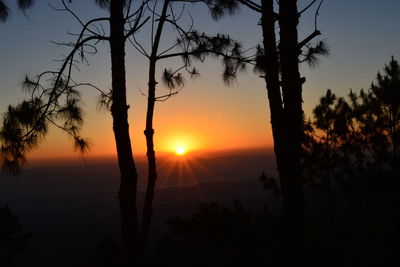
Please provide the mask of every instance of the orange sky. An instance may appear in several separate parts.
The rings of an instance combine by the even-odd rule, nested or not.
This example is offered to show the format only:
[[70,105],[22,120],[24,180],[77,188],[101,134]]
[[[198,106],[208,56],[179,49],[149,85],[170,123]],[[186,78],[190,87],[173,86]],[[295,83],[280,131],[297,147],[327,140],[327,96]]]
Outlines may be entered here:
[[[257,84],[258,88],[243,88],[239,84],[232,87],[226,87],[219,79],[219,75],[209,78],[215,82],[210,85],[206,78],[188,82],[178,95],[165,102],[157,102],[154,121],[155,137],[155,146],[156,152],[173,152],[177,146],[184,146],[189,153],[194,150],[207,151],[244,148],[271,147],[272,143],[266,101],[265,90],[261,81]],[[86,123],[83,127],[82,134],[90,140],[92,148],[88,156],[108,155],[116,153],[113,136],[111,115],[106,111],[99,112],[96,108],[96,94],[89,93],[84,97]],[[146,149],[145,139],[143,133],[145,122],[146,98],[138,92],[129,91],[129,98],[130,106],[129,121],[134,153],[139,155],[145,153]],[[53,157],[57,158],[64,157],[78,156],[73,150],[72,141],[62,131],[52,128],[48,137],[38,150],[31,152],[29,157],[33,159]]]

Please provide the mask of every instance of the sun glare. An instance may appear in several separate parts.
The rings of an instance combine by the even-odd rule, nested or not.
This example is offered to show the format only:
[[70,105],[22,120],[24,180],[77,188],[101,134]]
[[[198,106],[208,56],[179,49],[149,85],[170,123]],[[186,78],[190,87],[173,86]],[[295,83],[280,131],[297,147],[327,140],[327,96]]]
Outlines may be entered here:
[[186,149],[184,147],[180,146],[181,147],[177,147],[175,151],[176,154],[180,156],[184,155],[186,153]]

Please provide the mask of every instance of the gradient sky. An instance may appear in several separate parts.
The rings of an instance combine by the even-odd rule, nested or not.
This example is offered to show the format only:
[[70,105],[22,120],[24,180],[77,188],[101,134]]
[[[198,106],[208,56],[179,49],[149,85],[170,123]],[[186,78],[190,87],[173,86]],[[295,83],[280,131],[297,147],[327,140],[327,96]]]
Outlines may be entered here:
[[[272,139],[269,121],[268,103],[266,97],[265,83],[249,69],[239,76],[237,83],[230,87],[225,86],[220,78],[221,65],[216,60],[208,60],[203,64],[196,64],[202,76],[195,80],[186,79],[186,85],[178,95],[167,101],[157,104],[154,121],[156,150],[161,151],[170,151],[179,144],[188,146],[188,150],[211,150],[259,147],[268,147],[272,145]],[[400,0],[326,0],[320,11],[318,23],[323,39],[330,45],[331,55],[322,59],[318,69],[311,69],[304,64],[301,68],[302,75],[306,76],[307,80],[303,88],[304,96],[304,111],[309,114],[321,95],[329,88],[339,95],[346,95],[351,87],[355,90],[368,87],[378,71],[389,61],[391,55],[398,59],[400,55]],[[16,10],[13,1],[9,0],[13,12],[8,22],[0,25],[0,87],[1,91],[0,104],[0,112],[4,112],[9,104],[16,104],[25,96],[20,84],[25,74],[34,74],[57,67],[56,59],[60,59],[68,51],[49,42],[73,40],[66,32],[75,32],[80,28],[70,15],[54,11],[48,5],[49,1],[57,6],[58,0],[39,1],[25,16]],[[143,134],[146,103],[146,98],[142,96],[139,89],[146,90],[147,82],[147,61],[127,44],[127,66],[128,100],[131,107],[129,115],[134,152],[142,155],[145,151],[145,140]],[[239,15],[216,22],[211,21],[208,11],[202,7],[198,5],[188,7],[198,29],[208,33],[228,33],[231,37],[241,41],[244,47],[251,47],[261,40],[261,30],[258,25],[259,15],[243,8]],[[83,135],[89,138],[93,146],[90,155],[104,155],[115,154],[111,117],[106,111],[98,112],[96,105],[98,93],[84,88],[83,97],[86,123],[83,130]],[[111,83],[110,76],[109,47],[105,44],[100,47],[98,54],[89,58],[90,66],[81,66],[81,72],[75,74],[75,79],[82,82],[90,82],[105,89],[109,88]],[[65,134],[56,129],[51,129],[48,138],[39,149],[31,154],[29,158],[73,156],[72,142]],[[73,7],[84,20],[104,15],[104,11],[95,6],[92,0],[76,1]],[[313,31],[313,13],[303,17],[299,30],[301,36],[305,36]],[[302,7],[308,2],[300,1]],[[159,91],[163,90],[160,82]]]

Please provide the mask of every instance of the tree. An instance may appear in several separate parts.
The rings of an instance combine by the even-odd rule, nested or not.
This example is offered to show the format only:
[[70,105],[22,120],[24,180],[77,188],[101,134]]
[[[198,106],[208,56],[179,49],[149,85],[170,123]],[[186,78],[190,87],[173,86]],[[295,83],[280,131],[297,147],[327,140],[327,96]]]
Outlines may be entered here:
[[[71,52],[65,57],[59,70],[43,72],[34,79],[26,77],[24,85],[31,94],[31,98],[14,107],[10,107],[4,118],[2,131],[3,149],[3,170],[17,173],[25,160],[25,153],[36,147],[46,135],[49,125],[52,124],[66,132],[73,138],[76,149],[84,153],[89,149],[89,143],[79,134],[83,123],[82,112],[79,104],[80,100],[79,87],[83,86],[92,87],[101,93],[100,105],[111,111],[121,177],[119,197],[121,213],[122,247],[126,255],[143,252],[149,233],[153,209],[152,204],[157,176],[156,160],[153,137],[154,133],[153,124],[154,108],[156,101],[164,101],[178,92],[183,84],[183,78],[179,71],[185,69],[193,78],[198,74],[195,68],[191,68],[192,59],[204,60],[205,55],[212,54],[228,57],[238,49],[236,43],[224,36],[210,37],[190,30],[185,30],[179,26],[170,1],[163,1],[161,15],[147,5],[149,1],[144,1],[135,11],[131,11],[130,0],[122,4],[114,3],[119,1],[96,1],[101,6],[109,9],[110,17],[92,19],[85,23],[80,21],[64,0],[61,0],[62,8],[54,10],[70,12],[83,27],[74,43],[58,43],[72,48]],[[143,211],[143,219],[140,230],[136,206],[137,184],[138,178],[132,154],[127,114],[128,106],[126,100],[125,69],[124,58],[125,44],[128,40],[144,55],[149,59],[148,106],[145,134],[147,146],[148,168],[148,183]],[[112,90],[108,93],[91,84],[75,82],[72,78],[78,55],[82,61],[86,61],[86,54],[95,52],[97,43],[105,41],[110,42],[112,73]],[[164,84],[170,90],[166,95],[156,96],[156,88],[157,84],[155,76],[156,65],[159,60],[171,59],[175,57],[183,58],[183,65],[174,70],[165,68],[162,79]],[[152,17],[153,21],[152,26],[157,25],[152,41],[151,52],[147,53],[133,35],[148,21]],[[165,51],[158,51],[165,22],[169,24],[178,32],[178,41]],[[105,36],[103,22],[110,22],[110,36]],[[176,54],[171,51],[176,47],[180,49]],[[43,81],[52,80],[46,87]],[[145,17],[146,10],[150,12],[150,16]]]
[[[303,141],[303,171],[309,190],[323,200],[322,207],[327,211],[331,238],[330,239],[333,259],[332,264],[336,258],[335,251],[339,248],[335,246],[336,238],[334,228],[334,216],[337,200],[343,199],[347,201],[362,203],[367,206],[374,204],[380,207],[393,208],[396,217],[399,203],[397,191],[393,188],[398,188],[398,150],[400,118],[399,114],[400,102],[400,86],[399,79],[400,75],[398,62],[392,57],[390,63],[385,65],[383,75],[379,71],[375,80],[367,91],[361,89],[360,93],[354,93],[351,89],[347,98],[336,96],[329,88],[325,95],[321,97],[318,105],[314,108],[312,116],[305,124],[305,135]],[[367,218],[363,217],[361,221],[368,221],[372,211],[367,211]],[[363,225],[367,228],[367,222]]]
[[[119,194],[123,239],[122,237],[123,248],[125,256],[136,253],[138,245],[136,197],[138,176],[132,152],[131,140],[129,135],[128,112],[128,107],[126,99],[125,47],[126,37],[124,30],[125,21],[124,14],[124,1],[109,0],[110,20],[110,37],[111,59],[112,81],[112,97],[111,112],[113,119],[113,127],[117,151],[120,174],[121,174],[121,184]],[[98,0],[99,4],[106,2]],[[135,260],[130,258],[129,263]],[[137,30],[132,28],[134,33]]]
[[329,88],[325,95],[320,98],[320,102],[313,110],[312,119],[305,123],[305,133],[303,141],[303,173],[308,183],[313,188],[321,188],[326,192],[329,204],[331,206],[333,191],[342,191],[341,195],[348,195],[349,190],[346,190],[350,184],[351,177],[357,176],[363,168],[363,154],[360,142],[357,137],[359,133],[354,131],[356,124],[352,107],[343,97],[337,97]]
[[237,200],[231,207],[223,206],[216,202],[208,202],[200,203],[196,206],[195,211],[189,218],[173,217],[167,220],[169,230],[167,235],[158,246],[156,253],[154,263],[150,266],[175,266],[178,262],[180,266],[254,266],[271,264],[275,266],[278,264],[275,257],[276,250],[275,233],[269,218],[266,214],[254,214],[244,209]]
[[18,217],[13,215],[7,205],[3,206],[5,207],[0,207],[0,266],[9,266],[10,262],[13,257],[22,253],[27,249],[27,241],[31,236],[31,232],[26,232],[18,221]]
[[376,163],[380,162],[381,168],[386,169],[388,168],[399,173],[400,155],[400,69],[398,61],[392,57],[389,63],[384,66],[384,73],[378,72],[376,78],[376,82],[372,82],[370,89],[366,92],[362,89],[358,97],[359,101],[358,103],[355,94],[352,98],[352,103],[355,114],[355,118],[363,135],[364,144],[368,144],[369,148],[368,150],[373,159]]
[[[142,19],[142,11],[146,3],[146,0],[134,10],[132,6],[133,1],[113,0],[96,0],[97,4],[109,11],[109,17],[95,18],[85,23],[81,21],[69,7],[65,0],[61,0],[62,8],[54,10],[67,12],[74,16],[82,27],[81,31],[76,35],[76,41],[71,43],[59,43],[72,48],[68,55],[63,59],[59,70],[43,72],[33,79],[26,77],[23,85],[31,94],[31,98],[14,107],[10,106],[4,118],[1,133],[2,143],[2,156],[3,170],[17,172],[25,160],[26,153],[38,146],[45,137],[50,124],[62,129],[73,138],[75,148],[83,153],[89,149],[89,143],[78,134],[83,123],[82,113],[79,104],[80,95],[77,89],[81,86],[88,86],[100,91],[103,101],[110,105],[121,180],[119,195],[119,200],[121,216],[122,244],[126,263],[133,263],[138,249],[138,243],[136,197],[138,175],[132,153],[127,111],[129,107],[126,100],[125,59],[125,45],[127,38],[136,32],[148,19]],[[79,60],[86,62],[86,54],[95,53],[98,42],[109,42],[111,57],[111,70],[112,88],[110,92],[105,92],[95,86],[85,83],[77,83],[72,79],[72,75]],[[108,37],[105,32],[105,27],[100,24],[108,22],[110,31]],[[125,29],[127,23],[130,27]],[[46,84],[46,80],[51,82]]]
[[[328,89],[313,111],[313,116],[306,125],[306,137],[304,145],[305,150],[312,152],[305,156],[306,176],[319,176],[330,177],[337,182],[348,177],[354,177],[373,172],[379,173],[392,172],[398,172],[398,166],[400,106],[399,83],[400,72],[398,62],[392,57],[391,61],[384,68],[384,74],[377,72],[376,81],[371,83],[371,87],[367,91],[361,90],[358,94],[350,90],[348,98],[338,97]],[[313,171],[309,166],[316,165],[311,162],[316,162],[318,157],[325,163],[325,169]],[[312,155],[313,159],[309,159],[307,155]]]
[[323,203],[319,203],[322,210],[326,210],[328,215],[330,253],[332,259],[331,264],[336,267],[336,252],[334,218],[337,196],[344,197],[347,201],[349,198],[351,185],[354,181],[354,177],[359,174],[361,165],[360,162],[362,153],[358,144],[354,142],[354,136],[351,130],[354,126],[353,113],[351,108],[344,98],[337,97],[329,88],[325,95],[320,98],[320,102],[313,110],[313,119],[305,123],[304,131],[302,161],[303,173],[305,179],[306,187],[312,194],[320,196]]
[[[3,22],[7,20],[10,14],[10,10],[6,3],[2,0],[0,0],[0,21]],[[33,0],[16,0],[18,8],[23,11],[24,11],[29,8],[32,7],[35,1]]]
[[[300,76],[299,69],[299,63],[306,62],[313,66],[318,62],[317,55],[326,55],[328,51],[326,45],[321,41],[312,46],[310,42],[321,33],[317,28],[317,16],[323,1],[312,0],[302,10],[298,10],[297,0],[279,1],[277,11],[273,0],[261,0],[261,4],[247,0],[203,0],[206,4],[213,7],[214,17],[220,18],[226,9],[232,14],[232,9],[240,4],[257,12],[261,15],[262,43],[257,49],[256,59],[257,63],[255,70],[260,73],[265,80],[268,95],[275,154],[282,192],[283,204],[282,220],[284,227],[283,233],[288,237],[286,244],[290,247],[300,247],[301,235],[303,230],[305,206],[303,187],[303,180],[301,162],[301,148],[303,132],[302,88],[305,78]],[[316,4],[314,22],[315,28],[311,34],[299,41],[297,28],[301,15]],[[277,23],[279,27],[279,39],[277,33]]]
[[[209,36],[204,33],[200,34],[193,29],[193,21],[189,28],[185,29],[180,25],[179,21],[182,16],[177,16],[174,6],[181,4],[185,6],[186,0],[177,1],[165,0],[162,5],[160,14],[153,8],[150,12],[158,15],[153,18],[152,27],[157,24],[156,28],[150,31],[155,33],[151,40],[151,49],[148,53],[141,44],[135,38],[132,43],[138,51],[148,59],[149,63],[149,72],[147,98],[146,126],[144,133],[146,139],[148,167],[148,180],[143,211],[143,219],[140,232],[141,248],[144,249],[149,234],[153,209],[152,205],[153,201],[157,177],[157,170],[156,155],[154,146],[154,132],[153,121],[155,105],[157,101],[164,101],[177,94],[181,90],[184,85],[184,78],[181,71],[187,72],[191,78],[200,76],[195,67],[192,66],[194,60],[203,61],[206,56],[215,56],[224,57],[226,65],[229,60],[234,60],[236,55],[238,54],[239,44],[225,35]],[[158,83],[156,80],[156,74],[157,64],[161,61],[170,60],[176,58],[181,58],[183,62],[180,66],[165,68],[162,75],[162,84],[169,90],[167,94],[157,95],[156,91]],[[160,46],[162,42],[162,35],[165,31],[166,24],[170,25],[178,35],[177,40],[164,50],[160,51]],[[237,60],[243,60],[238,57]]]
[[[0,207],[0,222],[1,226],[0,241],[0,265],[8,265],[10,260],[14,255],[22,253],[27,247],[26,240],[31,237],[31,232],[27,233],[23,231],[22,226],[18,222],[16,216],[13,216],[8,206]],[[9,8],[4,1],[0,0],[0,22],[4,22],[8,19],[10,12]],[[33,6],[35,0],[16,0],[19,9],[24,11]]]
[[[147,53],[144,49],[139,50],[149,59],[149,69],[147,103],[146,124],[144,134],[146,139],[148,167],[148,179],[144,205],[143,212],[143,219],[140,234],[140,238],[143,250],[145,248],[147,239],[149,234],[153,209],[153,200],[157,177],[157,171],[156,156],[154,148],[154,136],[153,121],[155,104],[157,100],[164,101],[179,91],[174,92],[170,91],[167,95],[160,96],[156,96],[156,89],[157,83],[155,75],[157,62],[160,61],[159,48],[164,25],[169,17],[168,12],[169,7],[173,10],[169,0],[165,0],[163,3],[161,12],[157,19],[153,18],[152,27],[158,20],[158,24],[154,34],[154,39],[152,35],[151,52]],[[177,88],[184,84],[182,76],[171,71],[165,70],[163,75],[165,83],[171,90]],[[173,12],[172,13],[170,21],[176,23]],[[156,9],[151,12],[157,13]],[[182,29],[178,28],[179,32]]]

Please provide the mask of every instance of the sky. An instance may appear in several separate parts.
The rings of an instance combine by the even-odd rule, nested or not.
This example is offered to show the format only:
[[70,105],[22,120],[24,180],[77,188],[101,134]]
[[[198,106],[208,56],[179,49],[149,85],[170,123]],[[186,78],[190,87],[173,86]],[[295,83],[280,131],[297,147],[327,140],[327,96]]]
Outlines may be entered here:
[[[268,103],[264,81],[252,72],[251,68],[241,74],[232,86],[225,86],[221,79],[221,66],[218,61],[210,59],[196,65],[202,75],[193,81],[186,77],[185,86],[180,93],[167,101],[156,104],[154,124],[156,152],[171,152],[176,146],[186,146],[188,151],[208,151],[245,148],[268,148],[273,145],[269,119]],[[368,87],[376,74],[392,56],[400,59],[400,0],[324,0],[318,19],[318,27],[322,33],[321,39],[330,46],[330,56],[322,58],[318,68],[311,68],[306,65],[301,66],[301,73],[307,80],[303,87],[304,111],[309,115],[323,93],[329,88],[339,95],[346,95],[351,87],[355,91]],[[9,2],[13,12],[8,22],[0,24],[0,112],[4,114],[9,104],[16,104],[26,96],[20,86],[25,74],[33,75],[49,69],[55,69],[60,63],[56,61],[69,51],[51,42],[73,40],[69,32],[77,32],[80,26],[70,15],[52,10],[48,3],[57,6],[59,1],[42,0],[24,14],[16,10],[14,0]],[[141,93],[147,87],[147,61],[128,44],[126,60],[130,131],[135,155],[143,155],[145,151],[145,139],[143,133],[145,121],[146,99]],[[217,22],[212,21],[207,10],[202,6],[190,4],[186,10],[190,11],[197,29],[211,34],[219,32],[228,34],[242,43],[243,47],[250,47],[261,41],[261,28],[257,25],[260,18],[257,13],[242,8],[240,13]],[[85,123],[82,134],[90,140],[92,147],[89,156],[111,155],[116,154],[110,113],[97,109],[98,93],[86,87],[82,92],[82,101],[85,114]],[[111,86],[109,48],[107,44],[100,44],[96,55],[89,57],[89,65],[80,65],[80,72],[74,72],[75,79],[82,82],[90,82],[106,90]],[[38,149],[28,155],[28,159],[46,158],[79,157],[73,150],[72,141],[60,130],[51,128],[48,137]],[[91,0],[75,1],[72,7],[83,20],[105,15],[105,11],[95,6]],[[300,39],[313,31],[313,9],[301,18],[299,27]],[[149,44],[148,31],[143,30],[140,37],[145,44]],[[167,32],[163,37],[167,42],[174,39],[174,32]],[[300,0],[299,7],[305,6],[309,1]],[[160,93],[165,92],[160,82],[158,89]],[[167,66],[161,63],[159,70]]]

